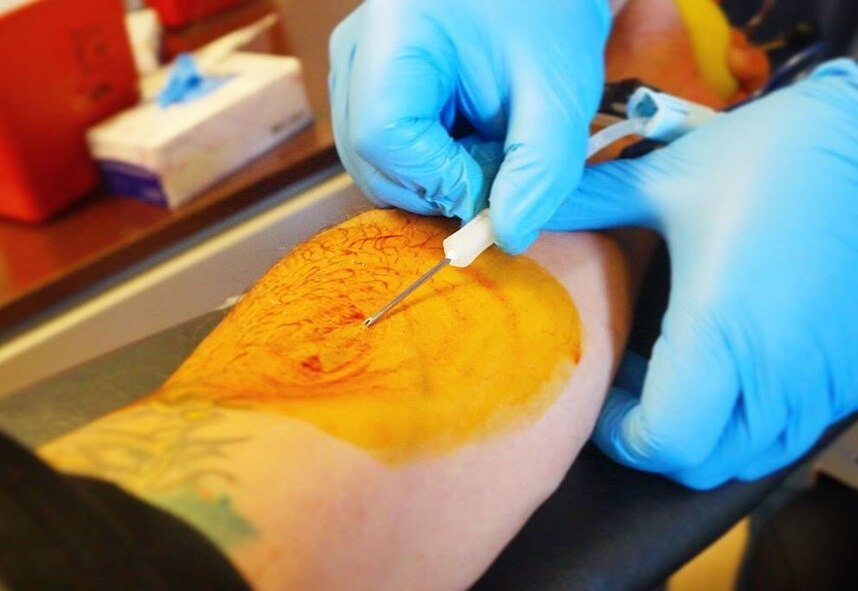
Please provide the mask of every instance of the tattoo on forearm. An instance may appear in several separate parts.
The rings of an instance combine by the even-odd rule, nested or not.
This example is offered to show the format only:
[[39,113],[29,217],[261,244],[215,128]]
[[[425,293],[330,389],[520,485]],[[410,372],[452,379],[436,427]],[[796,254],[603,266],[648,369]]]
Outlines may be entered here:
[[230,468],[229,455],[236,447],[249,440],[250,436],[226,436],[214,434],[217,428],[224,420],[222,411],[210,401],[189,395],[179,395],[167,400],[156,396],[149,399],[43,448],[40,453],[63,470],[96,476],[118,483],[130,491],[190,521],[222,545],[228,546],[254,535],[255,529],[235,511],[231,504],[231,494],[238,484]]

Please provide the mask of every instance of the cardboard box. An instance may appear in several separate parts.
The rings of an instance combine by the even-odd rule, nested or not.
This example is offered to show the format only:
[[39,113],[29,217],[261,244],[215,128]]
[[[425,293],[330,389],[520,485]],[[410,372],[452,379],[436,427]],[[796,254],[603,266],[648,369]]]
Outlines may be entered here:
[[136,197],[148,202],[175,208],[187,202],[217,181],[300,130],[313,119],[302,81],[300,61],[295,58],[235,52],[212,68],[210,74],[226,78],[222,85],[208,94],[190,101],[161,108],[152,101],[118,114],[91,129],[88,135],[89,146],[101,169],[106,183],[113,192]]

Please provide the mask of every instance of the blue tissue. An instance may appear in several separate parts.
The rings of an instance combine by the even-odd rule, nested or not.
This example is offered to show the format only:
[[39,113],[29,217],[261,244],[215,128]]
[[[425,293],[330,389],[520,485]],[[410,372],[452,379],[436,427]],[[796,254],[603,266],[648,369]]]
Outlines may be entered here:
[[166,84],[157,97],[157,102],[160,107],[164,108],[172,104],[188,102],[203,96],[215,90],[227,81],[225,77],[205,76],[200,72],[196,62],[191,54],[183,53],[178,55],[170,72]]

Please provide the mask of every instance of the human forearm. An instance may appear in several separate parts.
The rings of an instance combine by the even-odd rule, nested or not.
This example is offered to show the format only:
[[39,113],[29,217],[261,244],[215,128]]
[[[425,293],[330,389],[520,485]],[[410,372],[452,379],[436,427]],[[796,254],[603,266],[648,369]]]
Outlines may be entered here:
[[[190,436],[170,441],[150,428],[148,410],[123,412],[107,418],[42,450],[42,456],[58,468],[116,483],[147,502],[167,510],[197,528],[218,545],[255,589],[437,590],[466,588],[482,571],[559,481],[587,434],[594,418],[589,389],[556,405],[536,427],[442,457],[398,467],[389,466],[300,422],[240,411],[226,411]],[[225,443],[206,460],[185,469],[183,463],[168,467],[161,459],[148,469],[122,467],[115,455],[148,456],[154,447],[192,457],[215,441]],[[175,407],[177,414],[197,414],[201,409]]]
[[[360,324],[335,297],[325,311],[303,308],[296,326],[288,320],[298,311],[286,299],[334,294],[342,268],[316,269],[312,260],[302,256],[266,277],[166,386],[141,402],[104,418],[45,447],[42,455],[62,469],[107,479],[195,524],[221,547],[256,588],[327,589],[458,589],[473,581],[559,481],[592,428],[628,323],[625,270],[616,249],[605,237],[548,234],[536,243],[529,262],[491,253],[475,269],[481,281],[460,283],[471,275],[452,271],[371,331],[354,334],[381,340],[356,358],[364,365],[350,387],[344,388],[338,352],[349,352],[356,344],[329,331],[320,344],[335,343],[331,350],[309,350],[310,334],[293,341],[307,318]],[[408,249],[383,225],[380,233],[352,242],[341,232],[336,242],[381,250],[367,259],[357,252],[344,259],[353,272],[344,295],[351,299],[367,285],[386,291],[395,289],[376,274],[389,267],[372,259],[394,256],[393,268],[405,269]],[[540,364],[531,355],[551,359],[559,353],[574,354],[571,380],[556,384],[528,381]],[[557,340],[570,296],[577,308],[585,333],[583,355],[574,341]],[[390,386],[377,371],[395,359],[403,363]],[[367,264],[378,265],[369,284],[358,276]],[[319,262],[331,260],[334,243],[324,242]],[[418,231],[412,249],[422,249],[426,236]],[[300,275],[302,288],[288,280],[292,272]],[[285,333],[272,326],[283,317]],[[477,381],[456,373],[465,368]],[[367,314],[377,305],[366,301]]]
[[303,423],[275,415],[224,408],[184,391],[181,398],[168,402],[158,394],[141,403],[108,416],[42,448],[39,453],[54,466],[71,473],[89,475],[118,484],[128,492],[183,519],[203,533],[224,552],[255,589],[370,589],[382,582],[385,569],[384,537],[396,533],[385,512],[395,500],[385,498],[379,466],[364,454],[323,435]]
[[226,553],[241,545],[258,538],[257,528],[246,513],[244,491],[236,473],[241,468],[248,447],[254,437],[245,424],[226,409],[219,409],[203,400],[188,398],[179,403],[167,404],[150,397],[134,405],[111,414],[42,447],[39,454],[56,468],[66,472],[93,477],[117,484],[126,491],[181,518],[198,529]]

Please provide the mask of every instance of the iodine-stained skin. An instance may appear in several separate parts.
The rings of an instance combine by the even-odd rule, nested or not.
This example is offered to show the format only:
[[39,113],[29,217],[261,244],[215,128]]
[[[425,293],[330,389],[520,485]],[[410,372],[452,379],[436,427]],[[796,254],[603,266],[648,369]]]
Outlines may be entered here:
[[492,247],[467,269],[446,268],[369,329],[361,322],[444,256],[441,241],[457,228],[448,220],[427,218],[394,210],[375,210],[357,216],[301,244],[271,269],[154,397],[164,399],[207,398],[221,407],[278,413],[309,423],[330,435],[365,449],[384,462],[397,463],[428,454],[438,454],[535,420],[549,408],[568,381],[581,354],[582,334],[578,313],[566,290],[546,271],[527,256],[511,257]]

